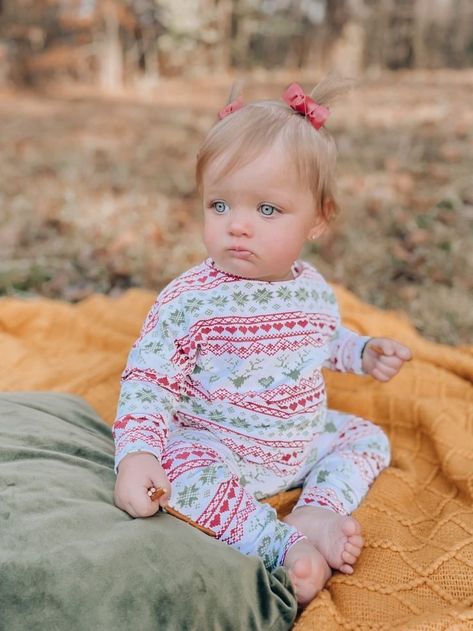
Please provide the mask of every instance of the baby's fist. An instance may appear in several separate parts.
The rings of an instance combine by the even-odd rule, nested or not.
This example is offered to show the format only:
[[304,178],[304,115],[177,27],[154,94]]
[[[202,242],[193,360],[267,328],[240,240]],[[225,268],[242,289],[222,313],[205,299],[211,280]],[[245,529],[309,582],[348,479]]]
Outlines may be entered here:
[[384,382],[388,381],[398,373],[404,363],[412,358],[412,354],[410,349],[396,341],[389,338],[372,338],[364,347],[362,359],[362,365],[363,371],[380,381]]
[[[156,513],[160,508],[166,506],[171,494],[171,484],[161,464],[153,454],[145,452],[132,452],[124,457],[119,464],[114,496],[116,505],[134,517],[148,517]],[[155,501],[151,499],[148,491],[151,487],[164,489],[165,493]]]

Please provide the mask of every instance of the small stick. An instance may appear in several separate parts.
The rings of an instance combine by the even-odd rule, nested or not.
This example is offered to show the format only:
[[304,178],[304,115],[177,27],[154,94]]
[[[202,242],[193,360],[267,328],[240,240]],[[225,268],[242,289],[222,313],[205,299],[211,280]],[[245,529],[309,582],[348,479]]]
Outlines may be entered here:
[[150,497],[151,501],[157,501],[166,492],[164,488],[160,488],[156,489],[155,487],[150,487],[147,492],[148,496]]
[[[167,506],[162,508],[169,514],[179,519],[196,528],[206,534],[212,537],[216,537],[216,533],[210,529],[202,526],[197,523],[187,516],[181,513],[175,509],[169,506]],[[155,487],[151,487],[148,491],[148,495],[152,501],[157,501],[161,496],[165,494],[165,489],[161,488],[156,489]]]

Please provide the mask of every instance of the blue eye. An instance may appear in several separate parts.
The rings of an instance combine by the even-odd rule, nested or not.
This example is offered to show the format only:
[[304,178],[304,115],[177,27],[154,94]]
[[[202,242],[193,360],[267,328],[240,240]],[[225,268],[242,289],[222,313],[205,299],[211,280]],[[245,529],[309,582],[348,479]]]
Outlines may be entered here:
[[272,216],[277,212],[279,212],[277,208],[276,207],[269,204],[261,204],[259,208],[260,213],[264,216],[268,217]]
[[221,201],[216,201],[211,204],[211,205],[218,214],[222,214],[226,212],[229,208],[228,204],[225,203],[227,202]]

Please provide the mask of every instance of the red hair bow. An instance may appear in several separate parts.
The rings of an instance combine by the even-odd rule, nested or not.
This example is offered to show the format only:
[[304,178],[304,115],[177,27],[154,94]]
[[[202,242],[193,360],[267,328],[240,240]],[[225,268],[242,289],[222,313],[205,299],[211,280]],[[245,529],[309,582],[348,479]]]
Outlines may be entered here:
[[328,108],[322,105],[317,104],[310,96],[306,95],[299,84],[293,83],[287,88],[282,97],[283,99],[291,108],[305,117],[315,129],[319,130],[324,125],[330,114],[330,112]]
[[243,98],[240,96],[235,100],[230,103],[221,110],[218,115],[220,119],[222,119],[240,109],[244,106]]

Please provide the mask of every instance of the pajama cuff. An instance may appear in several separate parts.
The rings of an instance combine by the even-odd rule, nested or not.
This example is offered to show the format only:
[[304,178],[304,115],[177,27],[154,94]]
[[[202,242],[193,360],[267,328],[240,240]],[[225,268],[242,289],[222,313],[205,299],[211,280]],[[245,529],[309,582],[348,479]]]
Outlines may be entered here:
[[135,446],[131,448],[125,448],[120,452],[116,454],[115,459],[115,465],[114,470],[117,475],[119,465],[123,458],[129,454],[141,452],[142,453],[149,453],[153,455],[161,462],[161,451],[145,445],[143,447]]
[[277,566],[282,566],[284,563],[287,554],[290,548],[297,542],[308,538],[304,535],[294,528],[290,527],[293,532],[290,535],[286,541],[285,545],[281,547],[281,552],[277,562]]
[[372,338],[371,336],[359,336],[356,342],[356,347],[354,351],[353,358],[353,364],[352,369],[355,374],[364,375],[365,373],[362,367],[362,359],[364,350],[366,345]]

